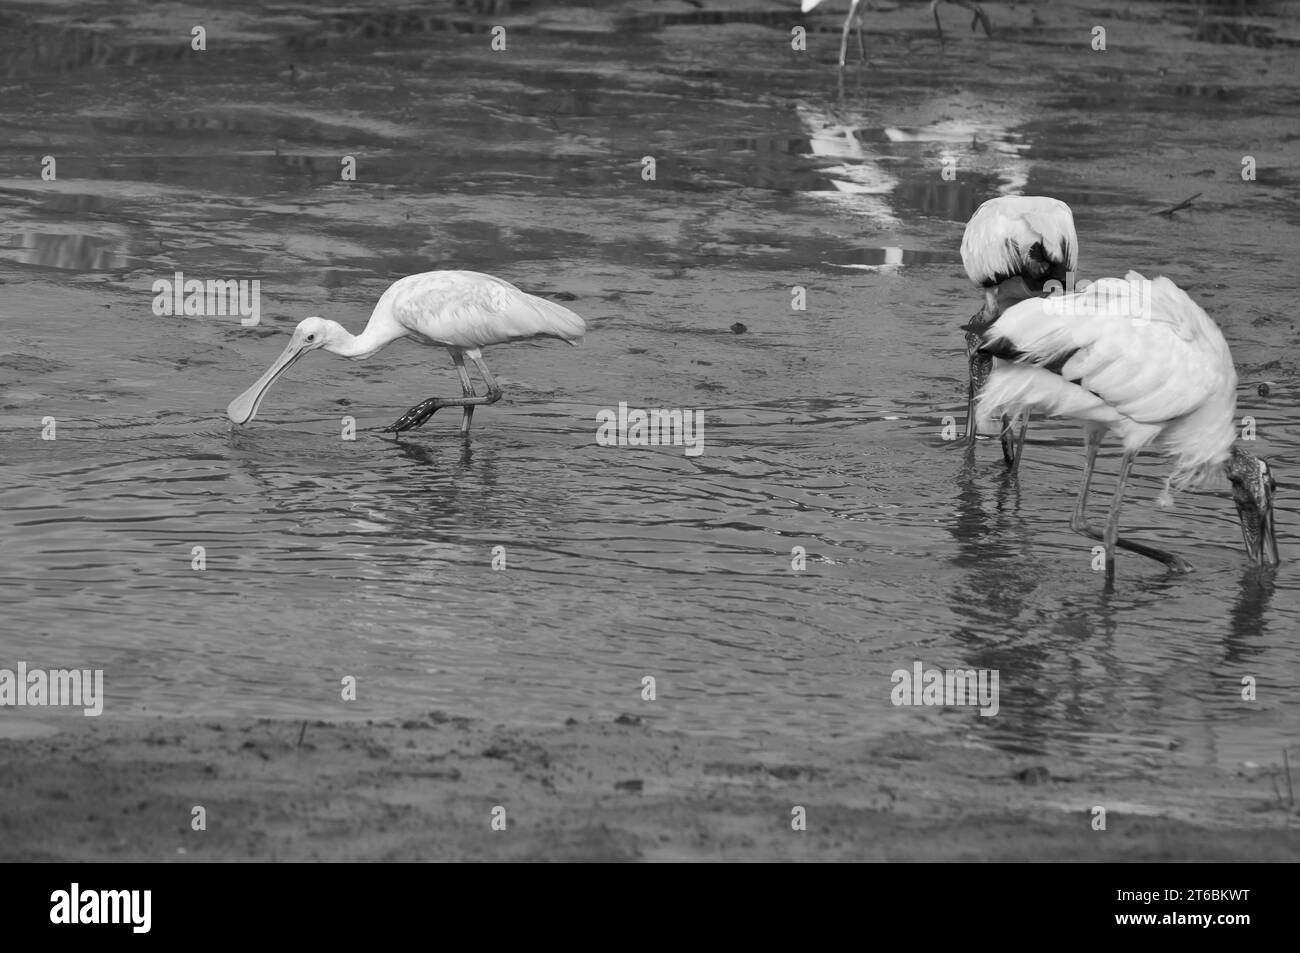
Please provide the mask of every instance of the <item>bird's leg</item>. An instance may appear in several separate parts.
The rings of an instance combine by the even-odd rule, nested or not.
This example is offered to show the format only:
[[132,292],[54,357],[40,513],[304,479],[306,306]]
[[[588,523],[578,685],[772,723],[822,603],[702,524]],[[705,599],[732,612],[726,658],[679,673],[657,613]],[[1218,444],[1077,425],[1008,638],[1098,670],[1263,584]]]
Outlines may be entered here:
[[[855,30],[860,56],[860,61],[865,63],[866,59],[862,28],[862,18],[859,14],[855,20]],[[853,17],[860,0],[852,0],[850,12],[850,17]]]
[[[850,9],[843,26],[839,64],[842,69],[846,66],[846,57],[848,37],[854,22],[855,14],[861,0],[851,0]],[[857,35],[860,54],[864,62],[866,58],[862,40],[861,25],[861,18],[857,19]]]
[[447,405],[445,399],[435,397],[424,401],[410,409],[389,426],[385,428],[385,432],[394,432],[399,433],[420,426],[440,408]]
[[1118,538],[1118,525],[1125,487],[1136,453],[1126,451],[1121,460],[1116,485],[1103,535],[1106,563],[1105,571],[1107,581],[1113,581],[1114,575],[1115,551]]
[[[485,396],[475,396],[466,371],[463,365],[463,357],[459,351],[451,351],[453,359],[461,373],[463,390],[466,396],[458,399],[434,397],[424,401],[409,410],[390,426],[385,428],[385,432],[401,432],[420,426],[439,409],[446,407],[461,407],[467,410],[480,404],[493,403],[501,397],[500,388],[491,380],[476,351],[468,352],[482,373],[489,387],[489,394]],[[469,415],[462,417],[461,433],[467,432],[469,424]]]
[[931,10],[936,26],[941,46],[943,46],[945,41],[938,11],[938,6],[941,0],[932,0],[931,5]]
[[[1012,474],[1018,473],[1019,464],[1025,440],[1029,418],[1028,412],[1022,410],[1013,418],[1009,419],[1004,415],[1002,419],[1003,427],[1000,439],[1007,467]],[[1019,425],[1014,441],[1011,435],[1012,428],[1018,419]]]
[[1088,427],[1085,433],[1085,442],[1086,458],[1082,482],[1070,524],[1072,530],[1083,535],[1094,535],[1087,521],[1086,510],[1090,486],[1103,433]]
[[991,26],[991,22],[988,17],[979,5],[969,0],[947,0],[958,6],[973,11],[974,16],[972,20],[971,27],[972,32],[974,32],[977,24],[982,25],[987,36],[992,37]]
[[[467,398],[476,396],[461,354],[457,351],[453,351],[452,356],[462,382],[463,395]],[[464,405],[460,430],[462,434],[467,434],[470,428],[474,409],[474,405]]]
[[839,60],[839,65],[842,70],[846,65],[846,55],[848,38],[852,23],[854,3],[850,9],[850,11],[844,22],[842,30],[842,39]]
[[480,352],[472,351],[468,353],[478,369],[488,389],[488,396],[479,400],[484,403],[493,403],[500,399],[503,392],[482,360]]
[[1189,572],[1192,566],[1177,555],[1136,542],[1118,537],[1118,519],[1125,485],[1137,453],[1126,453],[1122,458],[1117,486],[1110,509],[1104,534],[1099,533],[1088,524],[1085,513],[1088,491],[1101,437],[1100,433],[1094,434],[1090,431],[1087,437],[1087,459],[1083,481],[1071,523],[1071,528],[1082,535],[1103,542],[1105,549],[1107,582],[1113,581],[1115,548],[1121,548],[1160,562],[1174,572]]
[[[1126,550],[1162,563],[1172,571],[1181,573],[1190,572],[1193,567],[1185,560],[1177,555],[1124,538],[1115,538],[1113,546],[1108,550],[1107,579],[1113,579],[1113,549],[1117,548]],[[1080,534],[1098,541],[1105,542],[1103,534],[1085,525]]]

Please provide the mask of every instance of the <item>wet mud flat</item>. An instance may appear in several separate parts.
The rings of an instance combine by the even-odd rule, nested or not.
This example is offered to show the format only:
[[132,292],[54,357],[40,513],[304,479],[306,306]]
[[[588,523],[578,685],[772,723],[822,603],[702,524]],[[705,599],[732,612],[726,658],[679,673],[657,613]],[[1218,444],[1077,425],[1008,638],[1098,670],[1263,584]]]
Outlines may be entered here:
[[[637,716],[530,729],[504,728],[434,711],[399,723],[344,723],[243,720],[106,723],[47,738],[0,742],[0,860],[7,861],[754,861],[1287,861],[1296,859],[1295,808],[1287,805],[1285,781],[1257,771],[1120,767],[1104,773],[1070,761],[1016,757],[956,738],[940,740],[902,733],[868,744],[847,740],[753,743],[652,730]],[[196,805],[205,808],[206,830],[191,829]],[[1105,830],[1094,830],[1096,807],[1105,807]],[[795,830],[801,808],[806,829]]]
[[[1200,727],[1236,723],[1208,699],[1203,673],[1236,676],[1247,648],[1253,670],[1293,673],[1286,640],[1294,640],[1295,593],[1283,587],[1272,607],[1244,599],[1224,658],[1195,641],[1203,613],[1198,605],[1177,615],[1158,591],[1144,605],[1114,608],[1101,601],[1104,625],[1085,615],[1056,631],[1025,614],[1009,626],[998,586],[1016,592],[1019,577],[974,576],[970,590],[987,617],[918,630],[914,599],[882,622],[879,599],[897,574],[910,571],[900,555],[916,549],[915,525],[949,509],[948,472],[904,489],[886,483],[890,503],[914,501],[925,519],[899,523],[898,549],[871,560],[871,546],[891,525],[876,523],[873,543],[843,530],[854,522],[837,516],[818,529],[840,564],[843,606],[829,612],[824,587],[796,612],[780,605],[773,615],[805,614],[816,636],[794,646],[776,624],[771,647],[720,626],[772,588],[770,577],[736,582],[735,600],[725,600],[710,621],[734,636],[736,667],[711,684],[742,685],[749,661],[765,654],[781,666],[777,685],[807,655],[814,692],[765,706],[806,717],[783,735],[765,734],[766,724],[742,738],[667,730],[650,720],[584,714],[607,706],[603,696],[575,698],[568,672],[547,713],[572,709],[578,720],[535,718],[536,727],[500,725],[481,708],[440,700],[455,714],[428,714],[412,705],[449,685],[508,667],[516,682],[499,691],[518,694],[518,683],[550,684],[552,671],[519,659],[540,642],[535,627],[492,657],[457,656],[423,642],[423,601],[403,647],[410,717],[370,722],[244,717],[252,707],[279,715],[268,698],[295,697],[282,680],[268,687],[256,678],[272,650],[294,657],[329,650],[332,665],[353,665],[354,636],[376,612],[375,603],[361,604],[354,625],[325,645],[321,619],[298,617],[305,648],[264,639],[281,616],[283,582],[265,584],[265,615],[241,617],[239,626],[259,635],[247,646],[235,643],[244,667],[214,679],[200,661],[211,645],[191,638],[193,618],[232,616],[195,599],[191,615],[97,616],[95,629],[141,633],[138,657],[155,662],[162,655],[173,665],[130,701],[164,711],[192,686],[255,685],[240,697],[243,708],[212,718],[77,719],[57,734],[0,740],[0,859],[190,861],[192,860],[1292,860],[1296,858],[1294,809],[1283,777],[1231,758],[1243,739],[1265,737],[1268,759],[1295,733],[1287,696],[1225,739]],[[562,244],[541,228],[554,206],[501,198],[494,180],[474,180],[465,170],[482,160],[445,161],[432,173],[418,151],[404,147],[405,121],[359,128],[398,155],[390,187],[415,204],[413,216],[395,211],[377,220],[392,238],[313,225],[288,205],[256,226],[276,241],[260,244],[236,229],[192,258],[161,258],[154,230],[193,214],[155,200],[201,191],[194,155],[158,157],[119,145],[110,154],[125,153],[151,186],[137,196],[108,175],[59,183],[70,195],[32,184],[24,166],[0,190],[31,199],[33,223],[5,249],[5,310],[32,323],[22,348],[46,348],[55,338],[22,312],[100,315],[141,297],[154,276],[201,260],[220,271],[286,261],[280,320],[315,312],[323,290],[342,296],[356,323],[381,289],[386,269],[398,274],[452,264],[528,279],[532,286],[576,293],[578,311],[594,315],[578,397],[597,407],[628,387],[627,374],[659,375],[663,366],[627,361],[627,354],[667,353],[666,363],[681,364],[660,334],[688,319],[714,325],[696,352],[731,391],[717,398],[742,425],[790,414],[790,379],[773,373],[769,390],[753,374],[796,365],[768,341],[790,331],[786,279],[820,267],[823,298],[850,313],[893,294],[904,298],[901,313],[935,324],[898,322],[902,331],[871,315],[869,337],[846,320],[789,346],[800,361],[832,346],[839,355],[897,345],[901,379],[880,381],[880,363],[826,359],[819,385],[831,396],[795,409],[801,420],[851,410],[862,418],[834,442],[854,452],[839,460],[822,444],[803,447],[817,426],[779,432],[774,440],[755,428],[735,442],[795,444],[814,467],[788,482],[815,484],[836,464],[855,492],[873,469],[870,447],[907,461],[907,478],[929,436],[902,444],[898,433],[869,429],[903,405],[919,419],[959,405],[963,387],[960,336],[955,329],[973,308],[956,252],[962,222],[998,185],[1067,198],[1079,214],[1090,274],[1122,273],[1131,264],[1164,269],[1226,321],[1243,379],[1274,381],[1270,426],[1275,444],[1293,452],[1293,381],[1296,375],[1292,258],[1300,235],[1294,125],[1278,120],[1299,104],[1297,4],[983,4],[994,20],[995,41],[967,32],[967,14],[942,8],[950,50],[940,59],[926,3],[878,4],[864,15],[870,65],[852,66],[837,90],[833,59],[846,2],[801,19],[796,3],[708,0],[704,9],[667,0],[576,6],[514,3],[508,24],[534,36],[667,32],[706,87],[729,40],[749,49],[807,21],[819,59],[805,76],[789,68],[779,80],[820,108],[793,105],[767,139],[741,127],[710,148],[680,147],[701,165],[682,188],[709,213],[707,223],[673,210],[660,234],[628,229],[621,216],[598,216],[588,243],[568,236],[574,251],[522,265],[520,249],[500,239],[502,223],[529,224],[541,244]],[[960,659],[1025,625],[1039,627],[999,654],[998,667],[1023,672],[1027,656],[1044,658],[1032,696],[994,742],[956,716],[939,731],[881,730],[872,695],[829,687],[871,625],[910,641],[899,651],[910,659],[954,630],[975,633],[970,643],[945,650]],[[74,365],[86,355],[124,351],[112,335],[128,335],[145,351],[160,346],[176,369],[136,371],[130,386],[108,383],[127,376],[110,368],[102,388],[113,398],[100,421],[157,417],[159,381],[176,382],[168,401],[181,403],[163,458],[169,468],[179,453],[225,462],[232,454],[220,407],[261,370],[252,347],[236,353],[224,337],[202,325],[194,340],[207,345],[195,361],[185,340],[156,342],[156,324],[131,324],[110,314],[63,331],[63,343],[98,326],[81,353],[64,348],[58,358]],[[249,45],[273,51],[284,92],[333,88],[328,59],[337,46],[423,31],[485,33],[486,20],[471,4],[442,19],[373,11],[341,12],[323,25],[317,16],[263,21],[254,5],[229,14]],[[784,198],[779,226],[772,208],[732,217],[708,206],[720,183],[760,185],[730,194],[778,196],[802,181],[810,195],[868,187],[883,171],[848,147],[927,129],[931,139],[900,139],[886,171],[903,178],[887,203],[892,218],[867,227],[856,207],[823,217],[820,205]],[[243,105],[227,107],[235,129],[275,129],[301,139],[273,151],[269,143],[246,143],[251,164],[323,183],[337,175],[334,107],[322,106],[297,124],[286,121],[288,106],[246,118]],[[556,135],[570,154],[565,162],[596,185],[611,178],[609,155],[641,156],[642,142],[609,119],[584,123],[584,96],[550,91],[555,119],[530,132],[539,144]],[[258,462],[296,457],[303,481],[346,481],[348,494],[366,492],[362,515],[383,519],[414,466],[367,474],[357,462],[322,459],[317,469],[312,454],[321,445],[314,435],[252,435]],[[156,43],[141,46],[70,28],[65,38],[69,69],[164,65],[187,57],[173,39],[191,19],[132,21],[133,30],[154,30]],[[739,519],[766,525],[741,493],[735,510],[704,522],[661,560],[635,564],[647,578],[709,547]],[[26,420],[50,398],[30,392],[42,357],[4,355],[0,383],[24,386],[2,409]],[[905,171],[938,159],[938,150],[953,148],[974,170],[949,189],[936,176]],[[630,77],[596,63],[587,82],[629,87],[629,99],[643,102],[637,83],[661,83],[644,62]],[[718,728],[727,718],[754,718],[763,698],[742,700],[719,690],[714,709],[702,712]],[[604,632],[575,639],[569,602],[553,611],[565,624],[554,644],[590,660],[589,646],[602,646]],[[380,423],[404,395],[379,370],[364,396]],[[66,235],[64,217],[105,216],[125,237]],[[1110,25],[1110,50],[1083,64],[1079,38],[1100,18]],[[536,454],[543,428],[536,419],[516,423],[511,458]],[[97,129],[151,128],[142,106],[99,115]],[[452,483],[473,483],[507,420],[489,422],[479,442],[479,471],[464,466]],[[301,414],[316,414],[329,391],[323,377],[299,385]],[[783,308],[778,312],[727,300],[728,290],[755,306],[752,287],[778,285]],[[1109,653],[1107,643],[1163,646],[1182,660]],[[662,622],[621,618],[644,646],[662,634]],[[23,637],[63,646],[87,625],[51,634],[30,624]],[[806,713],[816,696],[837,698],[823,724],[836,727],[820,732]],[[927,568],[944,574],[943,591],[963,590],[942,548]],[[897,246],[904,268],[894,272],[850,271],[825,264],[876,267]],[[233,173],[210,187],[261,208]],[[298,578],[305,593],[336,586],[312,564]],[[203,149],[207,117],[197,114],[180,151]],[[411,596],[432,600],[441,608],[458,587],[421,585]],[[455,454],[451,433],[428,431],[428,455]],[[529,482],[503,463],[496,500]],[[1032,161],[1016,163],[997,153],[1005,126],[1011,160],[1024,151],[1022,138],[1033,135]],[[709,671],[695,642],[668,660]],[[1074,470],[1035,475],[1027,484],[1073,485]],[[536,177],[532,157],[487,170]],[[1248,184],[1239,175],[1244,154],[1261,159],[1258,181]],[[1023,581],[1026,590],[1075,585],[1059,576]],[[412,535],[453,539],[451,526],[432,523]],[[451,198],[428,213],[427,194],[450,183]],[[1107,748],[1112,736],[1136,735],[1139,742],[1118,754]],[[429,217],[452,227],[433,242],[422,227]],[[646,305],[604,303],[634,287]],[[648,405],[682,403],[676,390],[655,393]],[[974,133],[944,131],[954,117],[973,120]],[[207,831],[190,829],[194,806],[207,810]],[[978,567],[1004,565],[973,548],[969,561]],[[737,269],[733,274],[700,266],[701,254]],[[32,137],[20,147],[39,158],[46,136]],[[1093,808],[1107,809],[1107,830],[1093,830]],[[792,810],[805,808],[808,829],[792,830]],[[1042,617],[1057,619],[1067,608],[1045,600]],[[505,808],[506,830],[492,830],[493,808]],[[1038,506],[1058,530],[1065,510]],[[698,606],[683,599],[683,616],[698,625]],[[587,196],[572,201],[594,215],[601,207]],[[1149,134],[1166,150],[1156,158],[1144,147]],[[1236,569],[1201,576],[1213,588]],[[482,143],[480,128],[461,130],[464,142]],[[46,553],[30,553],[35,573],[47,566]],[[122,563],[120,549],[106,549],[105,566]],[[725,329],[743,319],[751,332],[741,337]],[[565,591],[579,592],[591,582],[576,575]],[[66,499],[83,500],[85,485],[73,483]],[[1190,207],[1156,215],[1196,192]],[[434,689],[426,674],[436,663],[443,679]],[[581,666],[555,649],[556,667]],[[1062,659],[1079,661],[1078,671],[1057,672]],[[280,417],[292,419],[295,406],[284,397]],[[252,573],[239,577],[244,597],[252,590]],[[593,535],[590,549],[599,555],[608,541]],[[308,211],[320,212],[320,196],[307,195]],[[189,543],[188,510],[177,537]],[[424,565],[403,549],[401,566]],[[267,539],[284,536],[279,523],[265,529]],[[866,511],[855,495],[843,512]],[[881,402],[857,404],[866,388]],[[590,516],[593,526],[608,520],[608,509]],[[554,385],[538,372],[535,391]],[[1094,653],[1109,664],[1096,677]],[[241,543],[247,522],[231,522]],[[500,629],[516,617],[500,610]]]

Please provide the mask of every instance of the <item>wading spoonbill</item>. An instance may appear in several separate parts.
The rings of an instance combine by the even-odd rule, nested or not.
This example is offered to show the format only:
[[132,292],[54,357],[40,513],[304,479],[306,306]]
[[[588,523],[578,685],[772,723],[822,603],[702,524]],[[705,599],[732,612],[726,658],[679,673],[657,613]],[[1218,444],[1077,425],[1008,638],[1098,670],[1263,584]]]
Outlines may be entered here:
[[[385,430],[398,433],[421,425],[441,407],[462,407],[461,433],[468,433],[475,405],[497,402],[502,392],[482,360],[481,347],[539,337],[554,337],[576,345],[586,331],[582,317],[553,302],[523,292],[502,279],[469,271],[435,271],[404,277],[391,285],[380,298],[363,332],[356,337],[335,321],[310,316],[299,323],[282,354],[259,380],[228,405],[227,414],[234,423],[242,425],[253,419],[265,394],[280,375],[306,353],[320,348],[356,360],[368,358],[391,342],[406,337],[423,344],[447,348],[461,377],[463,398],[429,398],[410,409]],[[474,362],[488,391],[484,396],[476,395],[465,365],[465,357]]]
[[968,392],[967,445],[973,445],[978,435],[1000,433],[1005,461],[1014,473],[1018,468],[1028,423],[1027,413],[1021,418],[1018,430],[1013,437],[1013,421],[1005,418],[999,422],[977,417],[974,401],[995,365],[995,356],[981,350],[981,336],[1008,308],[1025,299],[1042,295],[1047,281],[1058,282],[1062,291],[1071,284],[1068,274],[1077,270],[1077,237],[1070,207],[1057,199],[1038,196],[1001,196],[984,202],[971,217],[965,229],[961,245],[962,262],[970,280],[985,291],[985,305],[965,326],[970,377]]
[[[846,51],[849,32],[851,27],[856,25],[856,33],[861,60],[865,60],[865,49],[863,44],[861,18],[855,15],[861,0],[850,0],[850,9],[843,26],[839,65],[843,68],[846,64]],[[970,0],[943,0],[974,12],[971,28],[973,32],[977,24],[982,25],[987,36],[991,37],[991,22],[982,9]],[[930,7],[942,45],[944,37],[937,7],[942,0],[932,0]],[[804,13],[809,12],[821,4],[824,0],[801,0],[801,8]]]
[[[1160,501],[1168,504],[1171,489],[1210,488],[1228,478],[1250,562],[1275,566],[1279,561],[1273,514],[1274,479],[1268,464],[1234,443],[1237,377],[1230,351],[1220,329],[1190,297],[1166,277],[1149,280],[1134,271],[1123,278],[1105,278],[1074,294],[1027,299],[1008,309],[984,332],[979,351],[1000,359],[978,398],[978,408],[1036,410],[1081,421],[1085,428],[1086,459],[1081,487],[1070,524],[1074,531],[1104,543],[1106,579],[1113,579],[1116,546],[1162,562],[1175,572],[1192,568],[1178,556],[1118,537],[1119,514],[1126,483],[1136,455],[1148,445],[1174,458]],[[1123,448],[1117,483],[1104,531],[1099,533],[1086,521],[1086,503],[1100,441],[1111,431],[1121,439]]]

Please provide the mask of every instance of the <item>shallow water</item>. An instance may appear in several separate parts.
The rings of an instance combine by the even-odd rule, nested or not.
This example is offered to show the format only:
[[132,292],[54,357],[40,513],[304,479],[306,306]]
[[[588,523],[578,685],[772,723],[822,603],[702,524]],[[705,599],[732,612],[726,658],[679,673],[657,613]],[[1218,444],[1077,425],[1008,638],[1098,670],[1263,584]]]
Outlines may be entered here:
[[[1215,48],[1196,62],[1136,43],[1100,66],[1062,41],[1009,27],[996,44],[962,36],[940,57],[922,4],[913,25],[872,39],[869,69],[834,70],[840,14],[817,17],[808,55],[789,51],[790,4],[748,4],[745,17],[541,2],[501,4],[510,50],[488,51],[491,4],[366,15],[354,4],[261,17],[236,5],[212,22],[206,54],[175,49],[192,24],[120,21],[98,36],[68,20],[9,14],[0,109],[0,501],[4,665],[105,668],[108,717],[165,714],[388,717],[439,709],[510,723],[638,713],[662,726],[760,739],[767,733],[865,738],[905,727],[1028,752],[1064,752],[1106,770],[1275,759],[1300,722],[1300,594],[1293,464],[1300,456],[1293,323],[1300,210],[1282,128],[1300,105],[1294,48]],[[1090,568],[1090,544],[1067,529],[1082,450],[1073,425],[1036,422],[1019,485],[1003,477],[996,446],[980,445],[974,467],[943,433],[945,416],[964,417],[964,321],[979,307],[956,253],[964,220],[990,195],[1052,193],[1075,206],[1087,276],[1145,267],[1177,279],[1222,323],[1240,367],[1242,413],[1257,417],[1261,451],[1277,463],[1282,569],[1270,578],[1247,569],[1228,498],[1186,494],[1170,512],[1155,509],[1162,463],[1140,463],[1123,525],[1188,557],[1197,571],[1183,578],[1124,554],[1113,593]],[[359,331],[381,291],[398,276],[436,268],[477,269],[565,301],[590,323],[584,347],[525,343],[486,352],[507,399],[478,413],[467,445],[448,411],[396,442],[380,429],[425,396],[457,393],[446,354],[399,342],[363,364],[315,353],[280,379],[250,427],[232,428],[223,408],[272,362],[298,319],[317,313]],[[890,674],[914,663],[999,669],[1000,713],[892,707]],[[262,321],[153,315],[151,284],[178,271],[199,279],[260,278]],[[618,405],[703,411],[706,451],[598,447],[595,415]],[[1260,181],[1234,184],[1239,154],[1260,152]],[[1200,190],[1193,212],[1151,215]],[[1115,459],[1104,459],[1096,506],[1103,507]],[[1259,703],[1238,698],[1245,675],[1259,679]],[[338,700],[343,676],[358,677],[358,701]],[[357,157],[357,182],[339,181],[343,155]],[[958,157],[958,181],[940,177],[943,155]],[[57,156],[57,181],[38,177],[45,154]],[[640,700],[644,675],[657,678],[658,701]],[[793,286],[807,288],[807,311],[791,311]],[[340,439],[342,416],[357,418],[356,441]],[[57,440],[39,439],[44,416],[57,419]],[[644,155],[657,157],[656,180],[641,179]],[[807,570],[790,569],[794,546],[806,548]],[[192,546],[206,548],[206,570],[191,569]]]

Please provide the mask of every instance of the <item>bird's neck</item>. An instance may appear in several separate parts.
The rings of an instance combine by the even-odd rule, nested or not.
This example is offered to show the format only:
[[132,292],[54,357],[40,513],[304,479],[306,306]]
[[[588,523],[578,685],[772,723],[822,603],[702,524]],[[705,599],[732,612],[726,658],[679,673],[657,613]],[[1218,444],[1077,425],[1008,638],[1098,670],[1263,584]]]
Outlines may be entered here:
[[360,360],[370,357],[385,346],[403,335],[400,329],[372,320],[360,335],[352,335],[340,326],[340,343],[328,348],[333,353],[352,359]]

